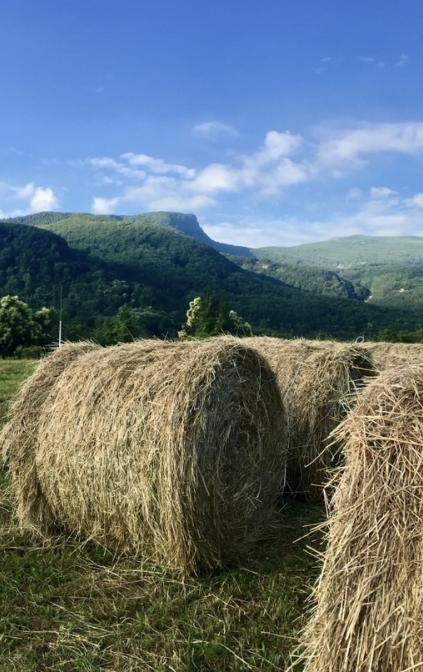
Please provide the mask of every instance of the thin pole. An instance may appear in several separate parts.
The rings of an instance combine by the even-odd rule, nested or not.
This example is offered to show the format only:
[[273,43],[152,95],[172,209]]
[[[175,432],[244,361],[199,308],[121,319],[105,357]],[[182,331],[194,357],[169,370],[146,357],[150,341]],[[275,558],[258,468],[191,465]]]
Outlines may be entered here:
[[60,285],[60,296],[59,317],[59,347],[63,346],[62,345],[62,317],[63,297],[63,287],[64,286]]

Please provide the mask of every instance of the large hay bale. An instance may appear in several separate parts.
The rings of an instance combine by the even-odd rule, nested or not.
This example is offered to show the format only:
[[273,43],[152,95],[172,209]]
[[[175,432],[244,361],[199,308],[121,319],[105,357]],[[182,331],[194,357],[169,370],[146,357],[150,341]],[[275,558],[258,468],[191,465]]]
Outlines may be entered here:
[[100,347],[91,342],[66,343],[40,361],[33,375],[24,383],[9,412],[9,420],[0,434],[0,447],[3,453],[3,459],[9,464],[17,495],[17,514],[23,525],[27,527],[33,525],[38,529],[50,519],[50,511],[48,505],[40,490],[35,461],[37,446],[38,428],[42,411],[47,398],[60,377],[67,367],[82,355]]
[[395,368],[376,378],[363,393],[355,409],[336,432],[337,439],[343,442],[347,464],[340,474],[329,521],[328,540],[321,577],[315,591],[316,607],[305,633],[305,672],[401,672],[423,669],[423,367]]
[[287,491],[317,502],[322,500],[323,486],[327,479],[329,470],[337,465],[339,452],[335,444],[328,446],[325,440],[346,414],[366,376],[373,375],[373,367],[368,353],[358,346],[330,341],[314,341],[302,339],[288,340],[265,337],[255,337],[242,340],[265,357],[276,375],[289,416],[290,446],[287,470]]
[[389,368],[394,368],[401,365],[412,365],[419,364],[423,365],[423,344],[392,343],[382,342],[363,342],[362,347],[369,352],[372,356],[375,366],[378,371],[384,371]]
[[218,567],[243,555],[260,533],[271,511],[285,467],[286,421],[277,384],[267,364],[255,351],[238,344],[215,341],[180,343],[147,341],[107,348],[82,356],[64,372],[48,398],[40,417],[35,461],[40,490],[47,501],[56,522],[70,532],[114,548],[148,556],[189,574],[199,569]]

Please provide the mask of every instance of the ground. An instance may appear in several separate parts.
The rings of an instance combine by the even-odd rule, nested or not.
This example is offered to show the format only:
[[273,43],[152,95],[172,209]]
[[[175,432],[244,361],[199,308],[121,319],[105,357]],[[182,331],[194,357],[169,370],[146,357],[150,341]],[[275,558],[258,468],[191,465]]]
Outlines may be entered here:
[[[162,567],[131,558],[117,558],[99,547],[62,538],[43,544],[37,543],[17,528],[7,473],[3,469],[0,481],[0,672],[75,672],[81,670],[88,672],[234,672],[247,670],[265,672],[285,670],[300,627],[304,620],[305,604],[317,571],[315,558],[307,550],[310,538],[293,543],[323,516],[321,510],[296,503],[285,504],[275,528],[258,546],[242,566],[211,576],[183,580]],[[34,362],[14,360],[0,361],[0,409],[3,416],[19,384],[33,370]]]

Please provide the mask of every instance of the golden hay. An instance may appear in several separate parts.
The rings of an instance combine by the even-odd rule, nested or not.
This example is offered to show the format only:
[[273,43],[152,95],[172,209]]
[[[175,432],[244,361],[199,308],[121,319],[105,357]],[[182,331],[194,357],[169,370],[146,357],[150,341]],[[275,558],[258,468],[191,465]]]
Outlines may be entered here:
[[423,365],[423,344],[392,343],[382,342],[364,342],[361,346],[370,353],[373,359],[376,369],[381,371],[402,365],[412,365],[419,364]]
[[253,347],[266,359],[276,375],[289,416],[290,447],[287,470],[287,490],[304,496],[308,499],[318,501],[322,499],[323,485],[326,481],[328,470],[336,466],[339,452],[334,445],[328,447],[324,441],[345,415],[365,377],[373,374],[373,367],[368,352],[357,346],[330,341],[288,340],[265,337],[242,339],[248,346]]
[[17,503],[17,513],[22,524],[28,527],[33,524],[37,528],[49,519],[50,512],[47,503],[40,490],[35,462],[37,446],[38,427],[42,410],[45,402],[52,389],[66,368],[80,356],[99,347],[91,342],[81,342],[79,343],[66,343],[41,361],[33,375],[22,386],[20,392],[11,407],[9,414],[10,419],[0,434],[0,446],[3,451],[3,459],[10,462],[10,468],[16,491],[19,495]]
[[346,465],[337,478],[338,486],[333,500],[328,530],[328,546],[325,554],[322,574],[315,591],[315,610],[305,633],[305,672],[399,672],[423,670],[423,367],[390,369],[376,378],[363,393],[353,412],[336,431],[336,439],[343,442],[346,456]]
[[[243,554],[262,531],[272,508],[285,467],[286,442],[279,439],[287,434],[286,421],[277,384],[265,361],[254,351],[237,344],[214,341],[180,343],[143,341],[136,343],[106,348],[83,356],[66,369],[48,398],[40,417],[35,461],[40,490],[58,524],[81,537],[94,539],[112,548],[143,554],[188,574],[201,569],[211,569],[233,561]],[[26,470],[21,462],[12,471]]]

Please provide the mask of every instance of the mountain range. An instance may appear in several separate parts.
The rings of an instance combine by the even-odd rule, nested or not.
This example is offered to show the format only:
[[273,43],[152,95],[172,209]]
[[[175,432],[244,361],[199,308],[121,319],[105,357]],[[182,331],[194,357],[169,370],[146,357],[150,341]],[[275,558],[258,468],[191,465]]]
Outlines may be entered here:
[[70,213],[48,212],[0,221],[0,294],[18,294],[36,308],[42,305],[58,306],[59,292],[62,296],[67,337],[86,337],[94,334],[99,325],[125,304],[142,309],[146,317],[146,335],[174,335],[182,322],[189,299],[210,291],[224,296],[228,304],[251,322],[256,333],[351,338],[364,335],[374,337],[381,329],[415,329],[420,326],[423,316],[423,238],[394,239],[355,237],[287,248],[274,247],[253,249],[216,242],[207,236],[194,215],[160,212],[131,216],[106,216]]

